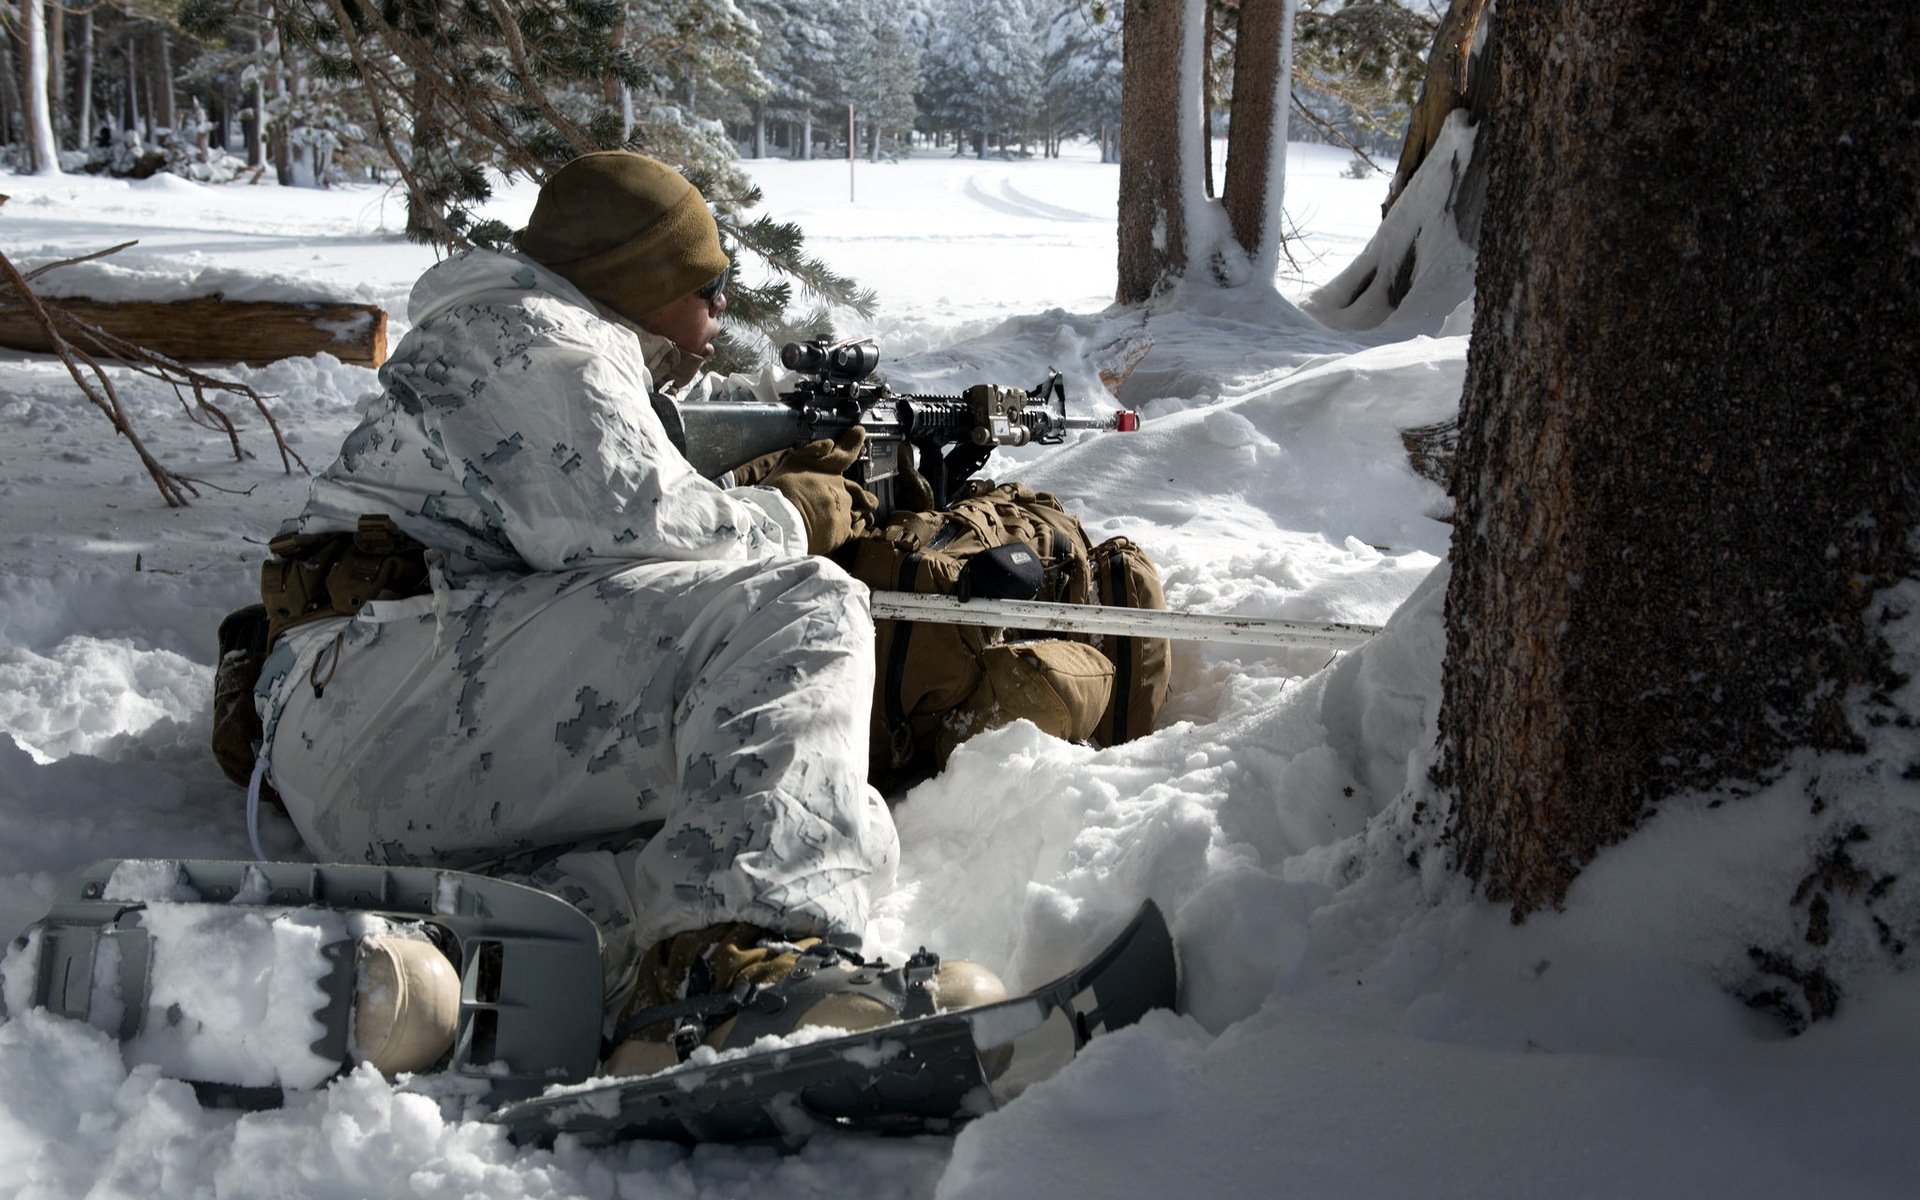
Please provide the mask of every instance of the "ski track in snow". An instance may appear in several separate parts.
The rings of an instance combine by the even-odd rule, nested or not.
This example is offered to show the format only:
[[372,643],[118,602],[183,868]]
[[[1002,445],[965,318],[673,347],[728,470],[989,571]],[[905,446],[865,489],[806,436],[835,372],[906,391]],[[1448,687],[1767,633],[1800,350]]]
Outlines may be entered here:
[[[964,184],[965,194],[979,203],[994,211],[1015,217],[1039,218],[1044,220],[1081,222],[1103,220],[1104,218],[1040,201],[1021,192],[1009,179],[1004,178],[988,181],[970,177]],[[988,188],[994,189],[999,195],[992,194]]]

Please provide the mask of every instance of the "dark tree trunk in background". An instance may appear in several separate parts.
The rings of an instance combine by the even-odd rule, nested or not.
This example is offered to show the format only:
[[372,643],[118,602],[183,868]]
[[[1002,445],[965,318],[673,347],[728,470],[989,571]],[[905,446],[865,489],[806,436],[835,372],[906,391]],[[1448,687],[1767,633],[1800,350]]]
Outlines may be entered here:
[[[411,135],[417,163],[425,160],[428,146],[436,146],[441,139],[430,115],[432,110],[426,94],[432,83],[427,79],[416,77],[414,83],[415,103],[411,117]],[[432,241],[438,234],[445,214],[434,207],[429,199],[410,189],[408,195],[405,235],[409,241],[424,243]]]
[[1186,111],[1181,103],[1182,44],[1186,7],[1201,0],[1129,0],[1122,30],[1122,103],[1118,230],[1118,302],[1144,303],[1168,280],[1184,272],[1188,254],[1180,159],[1181,123],[1199,120],[1199,113]]
[[[1236,241],[1257,260],[1268,248],[1266,239],[1278,233],[1268,225],[1281,220],[1281,196],[1269,196],[1268,185],[1275,145],[1275,123],[1285,124],[1290,117],[1286,106],[1276,104],[1283,69],[1282,48],[1292,46],[1282,25],[1289,15],[1289,0],[1241,0],[1235,49],[1231,120],[1229,126],[1224,203]],[[1285,140],[1281,137],[1277,150],[1285,154]]]
[[1559,903],[1581,866],[1680,790],[1768,778],[1791,749],[1857,747],[1843,703],[1847,688],[1888,682],[1888,649],[1864,615],[1874,590],[1911,571],[1920,426],[1920,10],[1909,0],[1842,6],[1756,0],[1734,14],[1660,0],[1554,0],[1500,8],[1501,63],[1488,129],[1493,156],[1463,414],[1438,783],[1454,794],[1452,837],[1460,866],[1517,914]]
[[47,5],[47,27],[51,113],[57,139],[63,144],[71,141],[70,137],[66,82],[67,63],[66,42],[66,7],[57,0]]
[[154,72],[155,102],[152,109],[155,120],[179,137],[178,115],[174,101],[173,90],[174,86],[169,37],[165,27],[160,27],[154,34],[156,48]]

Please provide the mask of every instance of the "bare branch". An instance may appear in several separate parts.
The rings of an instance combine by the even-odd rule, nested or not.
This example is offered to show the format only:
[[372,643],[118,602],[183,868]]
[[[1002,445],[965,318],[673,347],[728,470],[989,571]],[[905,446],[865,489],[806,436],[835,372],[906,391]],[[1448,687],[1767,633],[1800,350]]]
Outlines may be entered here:
[[1350,151],[1376,171],[1383,170],[1364,150],[1354,143],[1341,131],[1322,117],[1308,109],[1296,94],[1292,97],[1292,111],[1317,128],[1320,132]]
[[[193,480],[168,470],[145,448],[108,373],[90,350],[112,358],[136,374],[160,380],[170,385],[195,423],[225,433],[238,460],[246,458],[233,420],[207,397],[209,391],[246,395],[266,422],[280,452],[283,468],[290,475],[296,462],[305,471],[308,466],[289,445],[264,398],[249,385],[205,374],[109,332],[34,294],[29,281],[4,253],[0,253],[0,291],[11,291],[33,319],[87,400],[103,413],[118,432],[129,440],[169,507],[184,507],[197,492]],[[39,268],[34,276],[54,267],[97,258],[134,243],[126,243],[108,250]],[[192,390],[195,403],[189,408],[182,388]]]
[[30,282],[55,269],[105,257],[139,244],[136,238],[105,249],[81,256],[45,264],[24,274],[23,279]]

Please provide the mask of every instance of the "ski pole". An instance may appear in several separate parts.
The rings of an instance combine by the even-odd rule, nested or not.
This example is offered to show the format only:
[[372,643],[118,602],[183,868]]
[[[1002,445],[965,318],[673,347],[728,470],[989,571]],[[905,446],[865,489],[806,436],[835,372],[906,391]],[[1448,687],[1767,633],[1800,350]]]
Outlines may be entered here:
[[1333,622],[1301,622],[1262,617],[1029,601],[976,599],[964,601],[949,596],[883,591],[872,592],[872,613],[875,618],[1040,630],[1064,633],[1103,634],[1251,645],[1341,650],[1356,648],[1380,631],[1381,627]]

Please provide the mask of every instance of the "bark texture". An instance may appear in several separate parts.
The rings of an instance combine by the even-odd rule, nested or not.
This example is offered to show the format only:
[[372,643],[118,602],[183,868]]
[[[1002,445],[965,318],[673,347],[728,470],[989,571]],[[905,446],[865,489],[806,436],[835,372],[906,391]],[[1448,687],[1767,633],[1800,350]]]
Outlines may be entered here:
[[1290,15],[1289,0],[1242,0],[1240,5],[1232,91],[1232,118],[1229,127],[1224,203],[1236,242],[1257,261],[1269,260],[1271,246],[1277,246],[1281,197],[1269,195],[1269,182],[1276,139],[1273,127],[1289,118],[1285,106],[1277,106],[1283,69],[1282,48],[1291,46],[1283,24]]
[[1436,33],[1421,91],[1414,108],[1395,173],[1382,206],[1383,215],[1393,205],[1437,141],[1448,116],[1458,108],[1471,108],[1479,121],[1485,101],[1484,84],[1475,68],[1473,50],[1482,21],[1488,19],[1489,0],[1452,0]]
[[1438,784],[1454,794],[1451,834],[1460,866],[1519,915],[1559,903],[1584,862],[1634,828],[1661,799],[1685,789],[1767,778],[1792,748],[1857,745],[1842,702],[1847,688],[1888,683],[1887,648],[1863,617],[1874,589],[1913,569],[1909,540],[1920,514],[1912,465],[1920,459],[1920,13],[1911,0],[1824,7],[1764,0],[1734,12],[1654,0],[1556,0],[1500,9],[1502,49],[1489,129],[1493,155],[1462,422]]
[[1188,256],[1181,180],[1180,145],[1181,122],[1199,118],[1181,105],[1182,41],[1186,7],[1200,0],[1129,0],[1122,34],[1123,82],[1118,227],[1118,278],[1116,299],[1123,304],[1143,303],[1166,283],[1184,272]]

